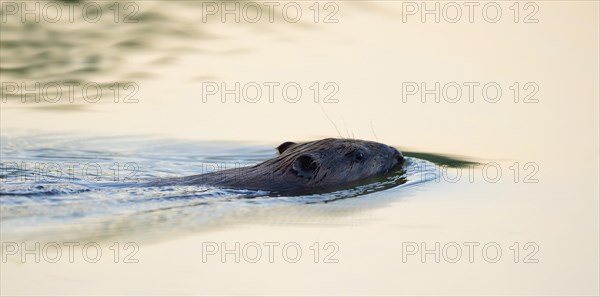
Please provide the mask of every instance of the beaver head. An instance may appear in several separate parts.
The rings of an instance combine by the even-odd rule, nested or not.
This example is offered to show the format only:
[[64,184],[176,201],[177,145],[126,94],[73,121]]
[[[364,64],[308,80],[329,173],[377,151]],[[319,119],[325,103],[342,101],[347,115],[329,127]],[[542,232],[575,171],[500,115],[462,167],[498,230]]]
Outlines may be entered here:
[[387,145],[375,142],[350,139],[337,139],[329,138],[321,140],[303,143],[286,142],[277,147],[280,156],[273,159],[284,174],[294,176],[294,179],[301,179],[308,186],[315,186],[325,188],[337,187],[350,184],[370,178],[384,175],[397,168],[405,161],[403,155],[396,149]]

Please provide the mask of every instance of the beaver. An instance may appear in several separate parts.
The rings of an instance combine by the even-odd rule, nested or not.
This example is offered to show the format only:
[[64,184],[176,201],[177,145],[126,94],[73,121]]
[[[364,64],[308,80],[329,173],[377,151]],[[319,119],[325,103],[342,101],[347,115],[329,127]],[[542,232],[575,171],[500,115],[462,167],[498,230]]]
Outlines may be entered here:
[[276,148],[278,156],[253,166],[230,169],[208,173],[168,179],[154,185],[207,185],[233,189],[258,190],[266,191],[278,195],[298,195],[320,193],[333,191],[359,184],[374,178],[383,176],[401,167],[404,161],[404,156],[397,149],[381,143],[362,140],[329,138],[320,140],[298,143],[289,141],[283,143]]

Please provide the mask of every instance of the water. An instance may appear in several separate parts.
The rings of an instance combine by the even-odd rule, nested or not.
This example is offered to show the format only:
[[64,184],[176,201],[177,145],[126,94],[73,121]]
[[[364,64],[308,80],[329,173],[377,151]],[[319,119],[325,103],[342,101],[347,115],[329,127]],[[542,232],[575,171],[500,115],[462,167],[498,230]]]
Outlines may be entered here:
[[[9,12],[12,1],[2,1],[2,21],[0,25],[1,137],[0,235],[2,243],[35,244],[77,242],[74,262],[70,262],[65,248],[60,261],[33,260],[33,256],[9,255],[2,264],[0,295],[292,295],[598,295],[600,234],[599,209],[599,29],[598,1],[538,1],[527,4],[499,1],[503,13],[498,23],[482,19],[480,2],[470,23],[466,7],[459,22],[432,21],[404,12],[405,1],[331,1],[332,6],[324,2],[298,1],[304,14],[297,23],[283,17],[278,5],[271,22],[263,2],[261,21],[220,21],[218,13],[203,22],[203,1],[181,1],[95,2],[87,1],[39,2],[62,5],[64,14],[57,23]],[[377,141],[397,147],[410,158],[405,171],[359,188],[312,196],[272,197],[267,193],[200,187],[142,188],[139,181],[201,173],[208,164],[252,164],[274,157],[276,146],[286,141],[309,141],[328,137],[344,137]],[[258,263],[216,254],[204,260],[206,243],[226,244],[227,249],[257,243],[264,248]],[[462,257],[455,263],[443,253],[437,262],[432,255],[406,255],[405,244],[434,249],[437,243],[445,248],[462,247]],[[461,86],[462,97],[456,102],[452,92],[435,96],[406,95],[405,82],[425,88]],[[271,262],[263,242],[283,245],[295,243],[302,249],[302,259],[292,264],[278,248]],[[97,263],[81,258],[83,246],[93,242],[102,247],[102,257]],[[233,90],[238,83],[250,93],[242,95],[207,95],[207,86]],[[501,248],[501,257],[496,263],[482,256],[485,244]],[[481,91],[486,84],[499,86],[503,94],[493,103]],[[134,244],[137,263],[123,263],[127,244]],[[303,95],[293,103],[294,92],[283,94],[284,85],[299,85]],[[471,262],[464,242],[478,244]],[[479,83],[473,98],[467,96],[469,82]],[[72,22],[65,6],[77,3]],[[261,100],[253,100],[255,82],[262,92]],[[62,169],[39,174],[40,166]],[[278,84],[271,98],[267,84]],[[325,264],[326,255],[339,261]],[[80,8],[91,5],[84,18]],[[523,22],[532,16],[538,22]]]

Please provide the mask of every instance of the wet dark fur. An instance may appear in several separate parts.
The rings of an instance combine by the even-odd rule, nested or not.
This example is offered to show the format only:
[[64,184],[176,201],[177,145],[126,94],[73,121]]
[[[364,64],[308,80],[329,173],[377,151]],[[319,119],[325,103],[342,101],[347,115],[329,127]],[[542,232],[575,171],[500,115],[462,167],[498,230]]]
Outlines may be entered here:
[[212,185],[226,188],[256,190],[264,190],[273,193],[291,195],[325,192],[344,188],[371,178],[385,175],[391,171],[400,167],[404,159],[401,153],[394,148],[381,143],[359,140],[329,138],[310,142],[300,143],[286,142],[277,147],[279,155],[254,166],[244,167],[197,175],[162,180],[154,185]]

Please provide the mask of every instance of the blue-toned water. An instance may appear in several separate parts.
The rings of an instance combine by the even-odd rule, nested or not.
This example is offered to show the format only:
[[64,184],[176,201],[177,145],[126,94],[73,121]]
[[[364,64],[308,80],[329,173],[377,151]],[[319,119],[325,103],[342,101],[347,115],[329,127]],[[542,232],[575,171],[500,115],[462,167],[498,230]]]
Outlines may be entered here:
[[144,232],[180,231],[201,229],[230,220],[240,215],[276,205],[292,205],[335,202],[344,199],[369,199],[369,193],[387,190],[397,191],[435,178],[435,169],[432,163],[416,158],[408,157],[403,169],[375,182],[340,191],[316,195],[287,197],[271,195],[267,192],[224,189],[205,186],[171,186],[153,187],[145,186],[144,182],[159,178],[190,175],[239,166],[252,165],[275,156],[274,146],[227,143],[213,143],[171,140],[142,137],[85,138],[60,135],[2,138],[2,181],[0,205],[3,236],[22,238],[35,237],[64,238],[103,237]]

